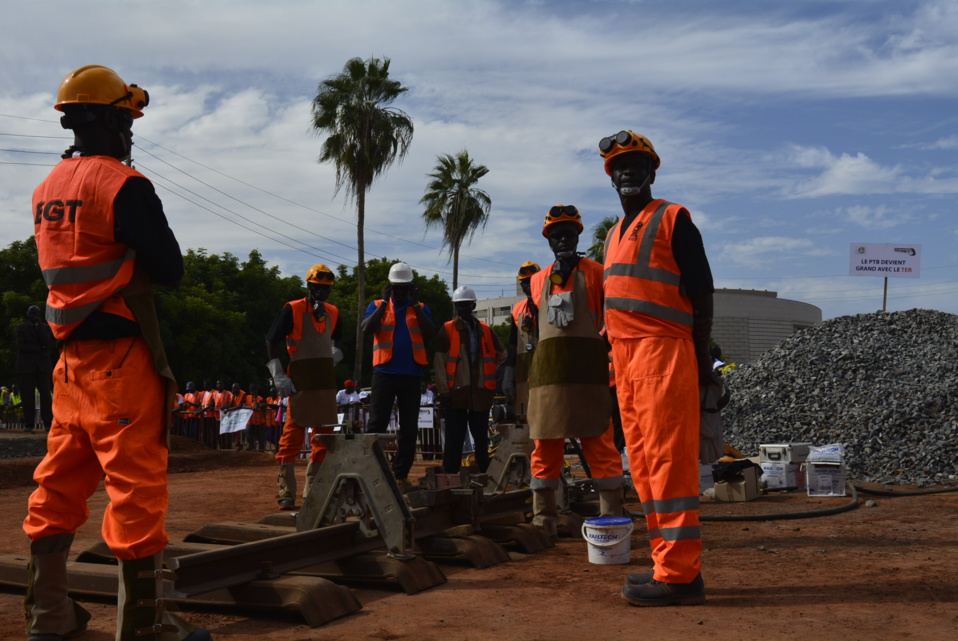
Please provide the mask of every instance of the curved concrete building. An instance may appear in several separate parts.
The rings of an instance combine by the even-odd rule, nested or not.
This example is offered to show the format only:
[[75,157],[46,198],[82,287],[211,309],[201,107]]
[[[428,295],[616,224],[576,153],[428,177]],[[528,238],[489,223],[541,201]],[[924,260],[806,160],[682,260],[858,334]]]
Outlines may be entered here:
[[756,359],[764,352],[772,348],[796,331],[819,323],[822,319],[821,309],[808,303],[778,298],[777,292],[751,290],[717,289],[714,296],[714,314],[712,337],[722,350],[723,358],[726,362],[746,363]]
[[[777,292],[733,289],[717,289],[714,296],[714,313],[712,337],[722,350],[723,358],[726,362],[744,363],[754,361],[764,352],[774,347],[797,330],[815,325],[823,320],[821,310],[813,305],[797,301],[777,298]],[[521,299],[520,295],[483,299],[477,302],[476,317],[490,325],[508,322],[512,306]]]

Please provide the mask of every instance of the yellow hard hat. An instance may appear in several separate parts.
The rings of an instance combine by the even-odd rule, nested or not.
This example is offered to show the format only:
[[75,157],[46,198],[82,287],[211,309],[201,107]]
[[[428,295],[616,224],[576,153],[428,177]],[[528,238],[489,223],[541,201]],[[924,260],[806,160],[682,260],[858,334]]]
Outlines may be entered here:
[[583,231],[582,219],[576,207],[572,205],[565,205],[559,204],[551,207],[545,218],[542,233],[543,237],[548,237],[548,229],[553,225],[560,222],[575,222],[579,234]]
[[530,279],[534,274],[541,270],[541,266],[532,261],[526,261],[519,267],[517,279],[521,281],[522,280]]
[[127,109],[135,119],[143,115],[142,109],[149,104],[149,97],[147,92],[136,85],[128,85],[111,69],[98,65],[88,65],[73,71],[64,78],[59,87],[56,109],[62,111],[65,104],[95,104]]
[[653,158],[653,170],[657,170],[660,165],[660,159],[649,139],[642,135],[629,130],[622,130],[618,134],[600,139],[599,151],[604,160],[605,172],[611,176],[610,164],[612,159],[622,154],[634,152],[645,153]]
[[334,281],[334,274],[326,265],[318,263],[312,266],[308,271],[305,278],[306,282],[322,285],[332,285]]

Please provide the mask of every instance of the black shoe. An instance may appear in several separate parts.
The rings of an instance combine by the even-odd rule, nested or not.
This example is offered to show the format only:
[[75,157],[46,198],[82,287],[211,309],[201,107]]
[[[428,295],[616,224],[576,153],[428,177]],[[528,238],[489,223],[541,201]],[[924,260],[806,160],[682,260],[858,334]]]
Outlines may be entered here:
[[622,596],[630,605],[639,606],[694,605],[700,605],[706,603],[706,594],[704,585],[700,573],[692,582],[683,584],[659,582],[653,579],[647,583],[638,585],[626,585],[621,592]]
[[202,628],[196,628],[193,632],[183,639],[183,641],[212,641],[212,637],[206,629]]
[[648,583],[654,578],[653,572],[645,572],[643,573],[634,573],[628,574],[625,580],[626,585],[640,585]]

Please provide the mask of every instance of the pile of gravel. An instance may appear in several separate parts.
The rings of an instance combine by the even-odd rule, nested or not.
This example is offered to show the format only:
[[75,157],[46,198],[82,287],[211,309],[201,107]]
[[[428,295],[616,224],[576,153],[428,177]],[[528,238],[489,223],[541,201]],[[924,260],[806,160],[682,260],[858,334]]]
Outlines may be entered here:
[[795,334],[751,364],[742,365],[726,375],[733,399],[723,413],[725,441],[747,455],[757,455],[760,443],[809,442],[815,445],[843,442],[849,477],[856,481],[923,486],[958,483],[958,316],[937,311],[916,309],[902,312],[866,314],[833,318]]

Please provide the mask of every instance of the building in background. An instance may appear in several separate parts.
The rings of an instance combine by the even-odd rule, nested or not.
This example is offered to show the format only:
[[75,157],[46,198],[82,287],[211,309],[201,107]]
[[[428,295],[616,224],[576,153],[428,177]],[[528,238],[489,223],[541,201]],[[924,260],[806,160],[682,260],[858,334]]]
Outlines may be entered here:
[[[818,324],[822,319],[821,309],[808,303],[778,298],[777,292],[765,291],[729,289],[717,289],[714,296],[714,313],[712,337],[722,350],[725,362],[747,363],[756,360],[759,356],[799,330]],[[522,293],[512,296],[484,299],[478,301],[474,316],[491,326],[507,322],[513,305],[521,299]]]

